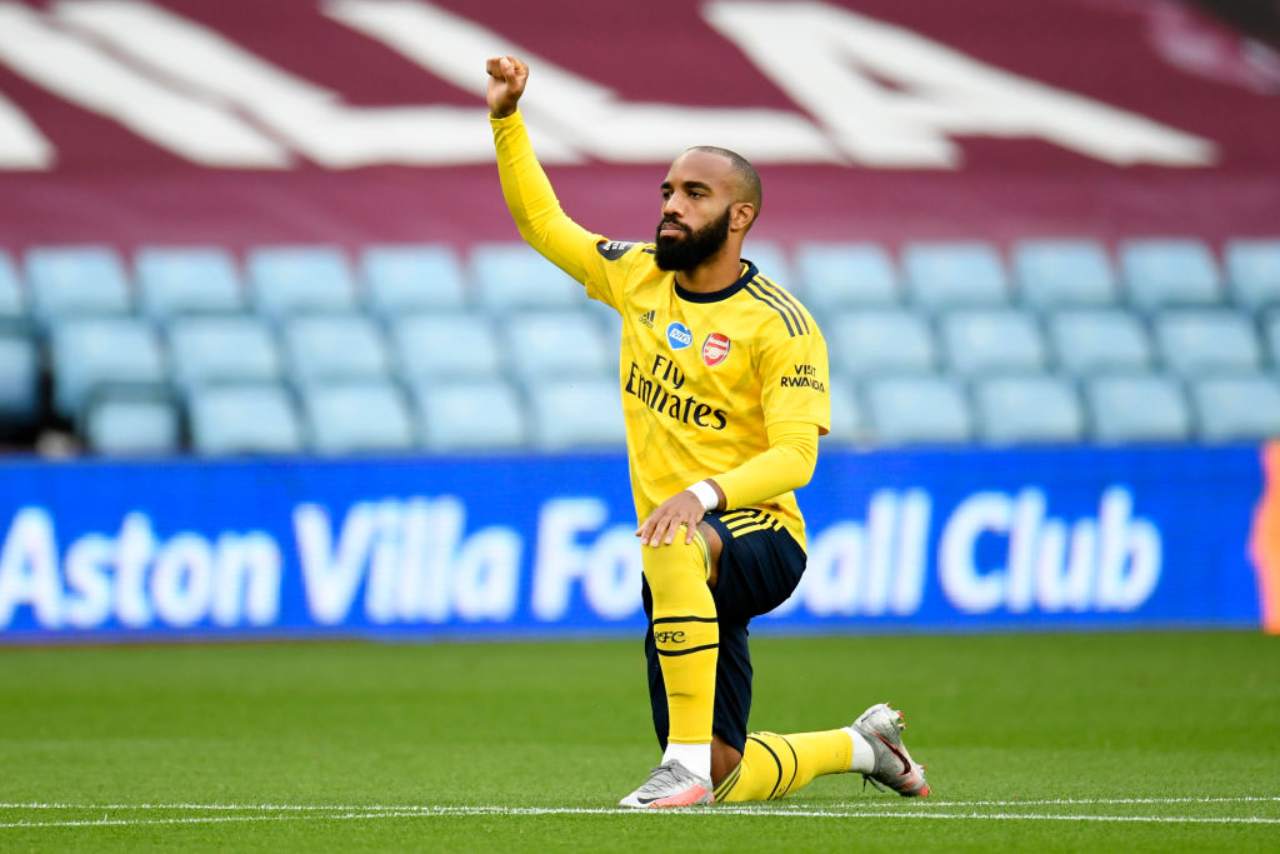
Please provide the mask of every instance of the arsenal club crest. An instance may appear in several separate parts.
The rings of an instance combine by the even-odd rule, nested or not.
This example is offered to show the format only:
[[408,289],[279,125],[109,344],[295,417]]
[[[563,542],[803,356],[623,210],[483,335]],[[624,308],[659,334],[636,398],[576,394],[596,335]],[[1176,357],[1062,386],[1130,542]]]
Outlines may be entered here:
[[730,351],[730,338],[720,333],[710,333],[702,345],[702,359],[707,366],[713,367],[724,361]]

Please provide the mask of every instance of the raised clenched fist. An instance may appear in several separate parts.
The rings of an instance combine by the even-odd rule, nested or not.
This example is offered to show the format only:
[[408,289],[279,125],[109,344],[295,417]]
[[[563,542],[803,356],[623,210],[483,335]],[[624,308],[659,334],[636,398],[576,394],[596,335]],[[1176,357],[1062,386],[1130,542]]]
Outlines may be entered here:
[[487,59],[486,70],[488,74],[487,101],[491,115],[496,118],[508,116],[516,110],[517,104],[524,91],[528,77],[528,66],[517,58],[509,55]]

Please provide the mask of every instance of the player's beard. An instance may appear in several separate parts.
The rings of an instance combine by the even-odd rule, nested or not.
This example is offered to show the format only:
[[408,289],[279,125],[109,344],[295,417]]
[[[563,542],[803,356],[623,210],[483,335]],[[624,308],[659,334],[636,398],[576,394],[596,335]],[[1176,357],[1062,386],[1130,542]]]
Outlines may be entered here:
[[[664,220],[659,224],[655,241],[655,262],[661,270],[683,272],[693,270],[722,249],[728,238],[730,210],[727,206],[722,215],[696,231],[685,230],[685,236],[681,238],[664,237],[661,233],[662,226],[675,221]],[[673,223],[679,227],[684,228],[681,223]]]

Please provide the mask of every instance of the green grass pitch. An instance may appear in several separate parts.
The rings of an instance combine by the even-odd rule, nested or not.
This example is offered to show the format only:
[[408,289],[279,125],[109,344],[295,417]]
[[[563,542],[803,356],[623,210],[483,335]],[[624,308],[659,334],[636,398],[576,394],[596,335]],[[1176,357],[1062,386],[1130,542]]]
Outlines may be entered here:
[[655,762],[639,641],[457,644],[301,643],[0,650],[0,850],[433,850],[818,851],[867,847],[915,850],[1280,850],[1280,640],[1247,633],[1124,634],[788,639],[758,635],[752,643],[757,673],[753,727],[783,732],[844,725],[871,702],[890,700],[908,714],[907,744],[929,767],[935,797],[919,803],[864,789],[855,774],[822,779],[794,797],[748,808],[715,807],[677,814],[620,814],[611,808]]

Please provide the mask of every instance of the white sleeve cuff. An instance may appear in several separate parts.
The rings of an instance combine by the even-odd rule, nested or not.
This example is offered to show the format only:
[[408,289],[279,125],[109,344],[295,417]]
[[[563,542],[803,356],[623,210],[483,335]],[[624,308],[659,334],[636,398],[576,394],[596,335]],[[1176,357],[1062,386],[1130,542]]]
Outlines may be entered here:
[[687,490],[694,494],[702,504],[705,510],[709,512],[715,510],[718,505],[720,500],[715,488],[708,481],[704,480],[688,486]]

